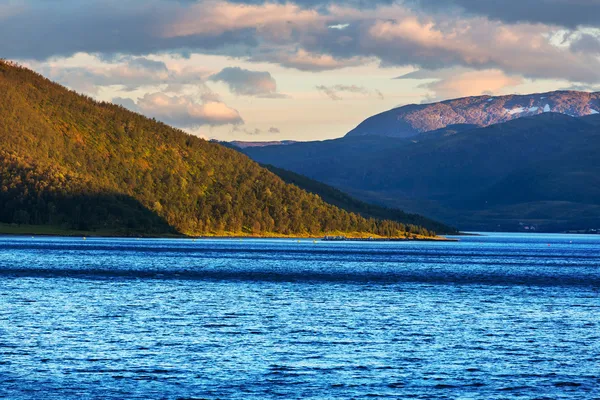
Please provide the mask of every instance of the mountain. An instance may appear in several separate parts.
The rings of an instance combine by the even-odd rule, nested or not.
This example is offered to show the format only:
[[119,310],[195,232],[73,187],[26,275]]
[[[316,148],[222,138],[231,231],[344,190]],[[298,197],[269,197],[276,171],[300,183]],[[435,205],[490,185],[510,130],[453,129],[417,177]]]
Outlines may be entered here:
[[525,95],[489,96],[478,96],[450,100],[429,104],[418,105],[414,104],[396,108],[368,118],[347,134],[348,137],[374,135],[404,138],[413,137],[423,133],[444,128],[449,125],[466,124],[485,126],[505,122],[526,116],[531,116],[549,112],[559,113],[577,117],[596,114],[600,114],[600,92],[593,93],[574,91],[556,91],[547,93]]
[[154,234],[221,235],[228,234],[319,235],[332,232],[389,236],[403,235],[408,231],[415,234],[430,235],[424,228],[404,225],[394,221],[367,219],[324,202],[320,197],[289,184],[237,151],[204,140],[109,103],[100,103],[62,87],[27,69],[8,62],[0,61],[0,224],[31,224],[114,234]]
[[296,143],[296,141],[288,140],[281,141],[258,141],[254,142],[250,141],[233,141],[229,142],[234,146],[242,149],[250,147],[263,147],[268,146],[287,145],[291,144]]
[[270,165],[262,165],[278,176],[286,182],[297,186],[304,190],[316,194],[328,203],[348,211],[356,213],[366,218],[384,219],[396,221],[405,224],[410,224],[423,227],[428,230],[443,234],[454,234],[459,233],[457,229],[417,214],[410,214],[398,209],[394,209],[364,202],[357,199],[341,191],[323,183],[293,172]]
[[596,126],[600,126],[600,114],[593,114],[595,115],[590,115],[580,118],[584,121],[588,123]]
[[456,125],[406,138],[370,135],[346,137],[334,140],[293,144],[289,146],[246,149],[246,153],[259,162],[278,166],[329,184],[363,200],[430,216],[464,230],[515,230],[525,226],[547,231],[595,228],[600,227],[600,162],[597,157],[600,146],[600,120],[596,114],[578,118],[556,113],[543,113],[488,126]]

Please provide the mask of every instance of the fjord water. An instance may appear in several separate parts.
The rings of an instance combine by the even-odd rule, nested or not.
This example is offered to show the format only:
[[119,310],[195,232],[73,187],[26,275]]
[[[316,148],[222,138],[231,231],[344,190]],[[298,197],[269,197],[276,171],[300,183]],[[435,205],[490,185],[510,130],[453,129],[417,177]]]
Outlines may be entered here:
[[600,236],[496,234],[461,238],[460,242],[324,242],[308,240],[233,240],[109,239],[0,237],[0,398],[115,398],[340,399],[373,397],[394,398],[599,398],[600,390]]

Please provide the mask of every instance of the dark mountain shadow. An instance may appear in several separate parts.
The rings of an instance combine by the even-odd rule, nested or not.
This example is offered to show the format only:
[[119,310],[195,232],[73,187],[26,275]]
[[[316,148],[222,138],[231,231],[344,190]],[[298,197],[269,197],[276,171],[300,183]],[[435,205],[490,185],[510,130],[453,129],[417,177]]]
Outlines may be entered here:
[[441,234],[454,234],[459,231],[455,228],[417,214],[407,213],[399,209],[390,208],[361,201],[333,187],[299,174],[271,165],[261,165],[277,175],[287,183],[293,184],[309,192],[317,194],[326,202],[351,212],[359,214],[367,218],[386,219],[397,221],[406,224],[418,225]]
[[[413,213],[407,213],[400,209],[396,208],[390,208],[373,203],[368,203],[357,199],[344,192],[322,182],[294,172],[268,164],[260,164],[262,167],[267,169],[289,184],[294,185],[306,191],[317,195],[326,202],[349,212],[358,214],[366,218],[385,219],[395,221],[407,225],[413,225],[420,226],[440,234],[453,234],[459,232],[456,228],[435,220]],[[373,144],[373,138],[356,137],[358,138],[341,139],[337,141],[331,141],[317,142],[331,144],[341,142],[341,141],[354,143],[368,142]],[[244,154],[245,149],[239,147],[233,143],[222,142],[224,146],[231,148]],[[360,151],[360,146],[350,145],[355,149],[351,151]]]
[[130,196],[117,193],[91,193],[71,195],[53,194],[45,193],[30,199],[21,199],[0,194],[0,222],[11,224],[36,225],[42,225],[64,229],[93,232],[110,235],[137,236],[147,236],[171,234],[175,235],[180,234],[177,229],[169,225],[166,220]]
[[364,201],[429,216],[464,230],[514,230],[523,225],[532,225],[548,231],[595,228],[600,204],[600,174],[597,151],[600,146],[599,114],[578,118],[550,112],[479,128],[465,124],[420,134],[412,140],[370,135],[344,138],[325,142],[311,142],[243,150],[258,162],[274,165],[328,184]]

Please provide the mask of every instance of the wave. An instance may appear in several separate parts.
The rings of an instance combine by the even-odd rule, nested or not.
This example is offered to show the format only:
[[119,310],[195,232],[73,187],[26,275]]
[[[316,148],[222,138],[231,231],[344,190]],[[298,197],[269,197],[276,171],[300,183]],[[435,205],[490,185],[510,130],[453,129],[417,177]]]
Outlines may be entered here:
[[600,288],[600,276],[587,274],[537,275],[516,272],[512,269],[509,274],[493,270],[487,273],[467,271],[419,271],[407,269],[396,270],[366,271],[353,270],[325,272],[285,270],[235,269],[183,270],[176,269],[166,270],[103,269],[97,268],[76,269],[70,268],[40,268],[0,267],[0,277],[62,278],[103,279],[197,280],[202,281],[225,281],[323,283],[389,284],[412,283],[433,284],[463,284],[513,286],[547,286]]

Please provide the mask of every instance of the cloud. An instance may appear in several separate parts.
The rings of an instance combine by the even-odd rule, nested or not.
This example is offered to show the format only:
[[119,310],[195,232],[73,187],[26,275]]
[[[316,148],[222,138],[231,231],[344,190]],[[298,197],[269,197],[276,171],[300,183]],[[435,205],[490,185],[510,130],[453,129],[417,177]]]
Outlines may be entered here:
[[232,133],[236,132],[237,133],[242,133],[253,136],[257,136],[262,134],[263,132],[261,129],[257,128],[252,129],[244,127],[238,126],[234,126],[231,131]]
[[0,21],[3,19],[17,15],[24,11],[24,5],[22,5],[14,3],[10,3],[8,4],[0,4]]
[[168,69],[165,63],[161,61],[157,61],[149,59],[142,57],[132,58],[128,63],[129,68],[135,68],[148,71],[153,71],[163,73],[167,72],[168,74]]
[[304,49],[300,49],[291,51],[277,49],[277,51],[271,52],[265,52],[252,56],[252,60],[257,61],[265,61],[277,63],[285,67],[292,68],[302,71],[317,72],[331,70],[360,65],[367,61],[363,58],[358,56],[342,57],[335,57],[328,54],[309,52]]
[[593,35],[589,34],[583,34],[575,40],[570,44],[570,49],[575,52],[586,54],[593,54],[600,55],[600,36]]
[[236,125],[244,123],[238,112],[238,111],[221,102],[212,101],[203,103],[199,103],[189,96],[169,96],[163,93],[158,92],[145,95],[137,100],[137,104],[130,99],[124,98],[117,98],[113,99],[114,104],[119,104],[131,110],[162,121],[171,125],[183,128],[195,128],[204,125],[208,125],[212,126],[229,124]]
[[138,110],[137,105],[133,99],[120,97],[116,97],[112,99],[112,103],[119,105],[131,111],[138,112]]
[[[450,0],[452,7],[448,10],[432,0],[377,1],[369,6],[366,2],[305,1],[281,2],[207,0],[187,1],[150,0],[143,2],[119,2],[115,0],[68,0],[53,2],[35,0],[20,8],[10,8],[2,14],[0,26],[0,54],[7,58],[44,60],[56,56],[68,56],[78,52],[95,53],[110,57],[121,54],[140,56],[165,52],[183,54],[195,53],[224,55],[256,61],[266,61],[305,71],[324,71],[379,60],[383,66],[412,66],[428,69],[460,67],[482,70],[500,70],[507,74],[536,79],[561,79],[586,83],[600,82],[600,61],[596,55],[578,51],[578,47],[565,46],[554,41],[561,29],[570,35],[580,25],[599,26],[598,1],[572,0],[529,0],[498,2],[475,0]],[[153,66],[131,65],[158,74]]]
[[79,0],[47,1],[33,0],[25,6],[4,17],[0,24],[0,52],[5,57],[12,59],[29,59],[44,60],[54,56],[68,57],[79,52],[104,54],[110,56],[122,54],[135,55],[144,55],[167,51],[183,53],[193,50],[212,51],[232,45],[256,46],[256,36],[248,34],[248,27],[233,28],[225,23],[220,30],[218,25],[211,25],[215,30],[196,35],[177,34],[177,25],[185,22],[187,18],[201,17],[202,11],[212,11],[208,18],[219,11],[219,5],[229,3],[207,0],[197,3],[162,0],[134,1],[134,2],[111,0],[90,0],[83,2]]
[[202,94],[201,95],[201,100],[204,102],[222,102],[220,94],[210,91]]
[[272,39],[283,39],[293,37],[297,28],[323,28],[324,22],[327,18],[314,9],[305,9],[296,4],[291,3],[279,4],[272,3],[254,4],[236,4],[231,2],[210,0],[196,3],[177,13],[176,17],[163,26],[161,34],[164,38],[186,37],[202,35],[209,35],[214,36],[221,35],[227,32],[245,30],[255,30]]
[[496,94],[508,88],[512,88],[524,82],[523,78],[516,76],[508,76],[499,70],[483,70],[479,71],[460,68],[456,69],[447,69],[435,71],[427,70],[420,70],[401,76],[395,79],[409,79],[430,80],[430,82],[423,83],[419,86],[429,90],[433,93],[424,101],[428,102],[444,100],[453,98],[473,96],[488,94]]
[[232,133],[235,132],[239,132],[254,136],[261,135],[265,133],[280,133],[279,129],[275,127],[270,127],[266,132],[261,129],[257,128],[252,129],[241,126],[234,126],[231,131]]
[[[400,5],[379,6],[370,10],[357,10],[342,6],[330,6],[325,14],[319,16],[317,20],[324,23],[325,28],[316,23],[310,30],[299,26],[294,35],[294,45],[283,46],[281,41],[271,44],[269,52],[262,50],[250,58],[275,62],[288,67],[312,71],[340,68],[351,65],[358,65],[377,58],[385,66],[416,66],[421,68],[436,69],[461,66],[476,69],[499,69],[508,74],[518,74],[535,79],[566,79],[576,81],[593,82],[600,81],[600,60],[594,55],[575,53],[566,46],[558,45],[552,41],[558,31],[556,27],[529,23],[509,24],[476,16],[433,14],[428,15]],[[342,30],[326,28],[339,20],[348,21],[349,26]]]
[[261,129],[256,128],[254,129],[245,129],[243,130],[246,134],[251,135],[259,135],[263,133]]
[[448,8],[455,8],[455,11],[475,14],[510,23],[527,22],[557,25],[572,28],[580,26],[600,26],[600,2],[593,0],[510,0],[496,1],[474,0],[446,0],[442,3],[438,0],[414,0],[407,2],[423,6],[429,11],[447,12]]
[[599,92],[600,94],[600,84],[596,85],[575,84],[560,88],[559,90],[578,91],[595,92]]
[[227,84],[231,92],[240,95],[276,98],[286,97],[277,92],[277,85],[275,80],[269,72],[253,71],[236,67],[228,67],[223,69],[218,73],[213,75],[208,78],[209,81],[223,82]]
[[326,95],[332,100],[337,101],[343,99],[339,93],[342,92],[360,94],[367,96],[374,95],[381,99],[385,98],[379,90],[370,90],[364,87],[355,85],[345,85],[337,84],[339,85],[328,86],[322,85],[316,86],[316,89],[322,92]]
[[201,68],[170,68],[163,62],[141,57],[127,57],[122,60],[108,64],[96,59],[94,65],[70,67],[65,66],[60,62],[51,61],[47,63],[30,62],[28,65],[49,78],[77,91],[92,94],[98,92],[98,87],[116,85],[122,86],[124,90],[132,91],[142,86],[154,86],[162,84],[168,84],[172,86],[168,91],[175,91],[175,87],[187,84],[202,85],[203,77],[209,73]]
[[478,69],[499,69],[509,74],[519,74],[533,78],[558,78],[589,82],[600,81],[600,62],[596,57],[574,53],[564,48],[558,47],[549,42],[547,28],[537,25],[519,25],[507,26],[497,22],[480,19],[453,21],[438,21],[428,18],[407,15],[402,19],[379,20],[370,25],[363,41],[366,45],[365,51],[370,51],[385,63],[391,65],[414,65],[428,69],[438,69],[450,66],[460,66]]

